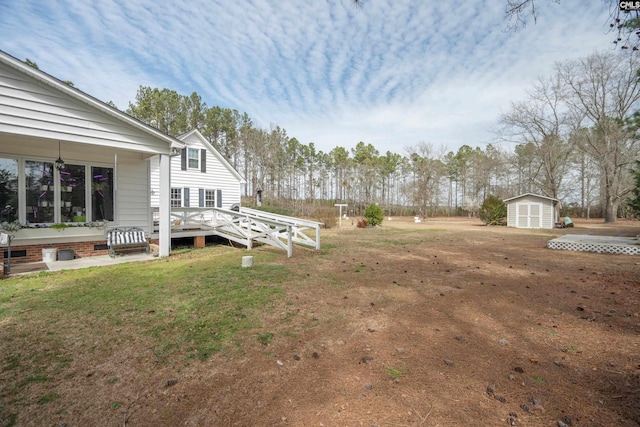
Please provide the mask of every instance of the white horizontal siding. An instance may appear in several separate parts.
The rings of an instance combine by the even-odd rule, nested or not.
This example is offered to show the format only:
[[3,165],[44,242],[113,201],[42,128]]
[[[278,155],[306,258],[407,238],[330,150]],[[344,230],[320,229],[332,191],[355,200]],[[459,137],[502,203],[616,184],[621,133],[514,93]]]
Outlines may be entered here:
[[116,206],[117,216],[115,220],[118,226],[134,226],[141,227],[147,232],[151,232],[149,223],[150,219],[150,207],[148,187],[149,183],[149,170],[147,162],[142,163],[124,159],[118,158],[116,166],[117,187],[116,188]]
[[0,63],[0,132],[60,140],[115,147],[151,153],[168,153],[170,143],[142,130],[133,125],[85,104],[54,88],[20,73],[7,65]]
[[517,219],[516,210],[516,206],[515,202],[508,202],[507,205],[507,225],[510,227],[516,227],[517,222],[516,217]]
[[159,207],[159,198],[160,178],[159,167],[160,169],[159,161],[159,157],[155,156],[157,157],[151,158],[149,164],[150,170],[150,184],[151,188],[150,201],[150,205],[154,207]]
[[[218,189],[222,190],[222,208],[228,209],[235,204],[240,204],[240,185],[237,179],[229,173],[227,169],[220,164],[214,156],[208,153],[207,175],[211,176],[207,182],[212,182],[208,189]],[[211,164],[213,171],[209,174],[209,164]]]
[[512,199],[507,202],[507,225],[511,227],[517,227],[517,204],[542,204],[540,228],[547,229],[553,228],[555,223],[555,212],[553,202],[552,200],[546,198],[536,197],[532,195],[529,195],[513,199]]
[[[199,207],[199,189],[222,190],[222,207],[228,209],[235,204],[240,204],[241,198],[241,185],[237,177],[210,152],[205,145],[201,143],[199,137],[194,136],[182,142],[187,143],[189,148],[193,148],[198,150],[206,149],[206,173],[201,172],[200,168],[194,169],[181,170],[181,156],[174,156],[171,160],[171,188],[190,188],[189,207]],[[152,188],[151,205],[155,207],[159,206],[159,163],[157,159],[152,159],[150,163],[151,170],[150,179]]]
[[542,204],[543,206],[541,222],[541,228],[546,229],[552,229],[555,224],[555,213],[552,201],[543,199]]

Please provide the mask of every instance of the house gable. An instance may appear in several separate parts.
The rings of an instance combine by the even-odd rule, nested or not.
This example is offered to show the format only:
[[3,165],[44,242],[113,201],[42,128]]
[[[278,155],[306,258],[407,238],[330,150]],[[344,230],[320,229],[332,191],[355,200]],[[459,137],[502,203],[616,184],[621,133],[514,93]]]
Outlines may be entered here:
[[76,89],[0,51],[0,133],[19,136],[50,140],[54,142],[61,140],[73,143],[81,143],[152,154],[169,154],[172,147],[182,147],[179,141]]
[[[180,207],[203,208],[213,202],[214,207],[229,208],[235,204],[240,204],[241,198],[241,185],[246,182],[242,177],[206,139],[199,131],[194,130],[178,137],[185,145],[180,155],[173,157],[171,161],[171,186],[174,190],[177,204],[180,197]],[[152,188],[157,188],[158,176],[156,160],[151,161],[151,178]],[[154,189],[151,199],[152,206],[157,206],[157,196]],[[198,163],[194,162],[197,154]]]
[[[2,206],[8,203],[4,218],[9,222],[24,224],[74,223],[105,221],[111,225],[133,225],[143,227],[147,233],[153,230],[153,222],[149,200],[149,160],[154,157],[159,159],[163,176],[159,180],[159,256],[167,256],[170,250],[169,156],[173,151],[184,146],[180,141],[155,129],[87,94],[5,53],[0,50],[0,161],[8,165],[11,171],[10,183],[12,191],[1,197]],[[39,235],[19,244],[36,247],[44,242]],[[73,236],[76,242],[90,241],[83,237]],[[68,237],[57,239],[63,243]]]
[[188,146],[196,146],[200,145],[210,153],[218,163],[226,169],[229,173],[235,177],[239,184],[244,184],[246,181],[220,153],[209,142],[196,128],[178,137],[178,139],[184,142]]

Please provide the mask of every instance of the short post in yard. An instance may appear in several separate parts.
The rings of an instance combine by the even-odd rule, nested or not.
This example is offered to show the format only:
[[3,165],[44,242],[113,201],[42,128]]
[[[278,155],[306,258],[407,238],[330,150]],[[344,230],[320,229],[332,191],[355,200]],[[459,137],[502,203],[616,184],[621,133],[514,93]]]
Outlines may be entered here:
[[341,228],[342,212],[342,207],[346,207],[349,205],[345,204],[334,204],[335,207],[339,207],[339,228]]

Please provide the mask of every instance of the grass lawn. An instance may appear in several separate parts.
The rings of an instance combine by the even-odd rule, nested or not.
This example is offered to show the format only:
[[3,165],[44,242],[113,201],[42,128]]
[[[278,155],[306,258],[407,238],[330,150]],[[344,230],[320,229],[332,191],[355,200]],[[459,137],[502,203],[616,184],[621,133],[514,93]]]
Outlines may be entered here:
[[0,413],[3,427],[14,417],[7,406],[18,408],[34,399],[43,405],[60,398],[59,393],[46,391],[41,396],[33,396],[29,390],[33,384],[56,383],[70,376],[69,367],[77,360],[95,360],[132,343],[143,345],[155,355],[157,364],[188,364],[191,359],[205,360],[213,353],[233,345],[236,335],[261,328],[259,316],[283,295],[283,281],[292,275],[282,266],[264,265],[280,254],[268,253],[257,255],[257,267],[241,268],[239,258],[245,253],[219,246],[196,251],[184,250],[174,252],[170,259],[141,263],[121,264],[106,268],[93,268],[50,273],[46,272],[10,278],[0,282],[0,333],[3,344],[0,351],[3,385],[0,389]]
[[0,426],[197,426],[428,425],[599,425],[636,426],[640,421],[640,314],[640,264],[637,257],[550,250],[544,246],[549,239],[568,232],[632,237],[640,234],[640,222],[624,222],[613,226],[578,220],[573,230],[524,230],[484,226],[474,219],[430,219],[418,225],[410,219],[385,222],[381,228],[322,230],[322,251],[295,248],[293,258],[266,245],[253,249],[254,267],[241,268],[241,259],[247,251],[225,246],[176,250],[169,258],[97,268],[32,274],[0,280]]

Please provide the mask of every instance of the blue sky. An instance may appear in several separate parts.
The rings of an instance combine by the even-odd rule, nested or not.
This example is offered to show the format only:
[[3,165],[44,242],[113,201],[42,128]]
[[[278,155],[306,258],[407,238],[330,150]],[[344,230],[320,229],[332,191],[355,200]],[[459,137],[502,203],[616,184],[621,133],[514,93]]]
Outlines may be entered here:
[[0,0],[0,49],[18,58],[35,60],[41,70],[61,79],[73,81],[76,87],[103,101],[111,101],[125,110],[141,85],[175,90],[184,95],[196,91],[209,106],[222,106],[248,113],[257,127],[268,129],[277,124],[302,143],[314,142],[316,147],[327,152],[338,145],[351,150],[360,140],[373,145],[382,153],[389,151],[406,155],[406,148],[424,142],[440,150],[456,150],[463,144],[482,147],[495,142],[492,130],[512,102],[522,100],[537,78],[551,74],[554,62],[587,56],[597,50],[612,49],[613,35],[608,32],[609,3],[601,0],[538,0],[539,20],[517,31],[509,31],[504,15],[506,0],[453,1],[405,0],[368,0],[362,9],[355,9],[349,0]]

